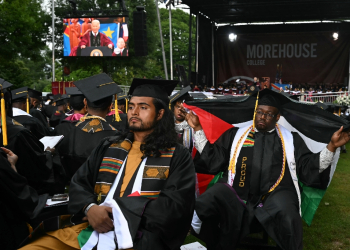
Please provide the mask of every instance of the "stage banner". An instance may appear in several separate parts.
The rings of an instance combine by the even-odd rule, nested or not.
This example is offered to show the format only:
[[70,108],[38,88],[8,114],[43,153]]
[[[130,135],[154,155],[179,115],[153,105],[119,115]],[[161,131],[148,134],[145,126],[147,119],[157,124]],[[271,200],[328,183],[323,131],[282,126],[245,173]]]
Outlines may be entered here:
[[217,36],[217,82],[221,83],[233,76],[241,76],[256,77],[269,76],[271,79],[271,83],[282,83],[291,81],[294,83],[344,83],[344,78],[348,77],[349,69],[349,59],[350,33],[342,33],[336,41],[333,40],[331,32],[317,32],[313,33],[291,33],[257,34],[240,34],[235,42],[230,42],[227,36],[221,35]]
[[52,82],[52,93],[53,95],[60,94],[66,94],[66,92],[65,88],[68,87],[75,87],[73,81],[54,81],[56,82]]

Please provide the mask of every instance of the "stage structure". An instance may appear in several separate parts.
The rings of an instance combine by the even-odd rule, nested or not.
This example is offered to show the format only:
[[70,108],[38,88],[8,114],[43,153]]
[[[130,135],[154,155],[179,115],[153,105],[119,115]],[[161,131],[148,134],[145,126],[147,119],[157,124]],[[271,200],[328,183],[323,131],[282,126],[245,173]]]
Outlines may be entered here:
[[[331,1],[321,1],[311,0],[306,2],[287,0],[279,3],[268,1],[247,0],[243,1],[234,1],[218,0],[214,2],[210,0],[183,0],[182,3],[190,6],[190,27],[193,21],[192,14],[196,16],[196,72],[195,79],[191,79],[191,71],[187,72],[191,82],[209,86],[215,84],[229,82],[229,79],[236,76],[252,78],[255,76],[260,77],[270,77],[272,83],[276,82],[291,81],[295,83],[350,83],[349,55],[350,51],[350,3],[339,0]],[[189,66],[191,61],[192,49],[189,45]],[[190,28],[190,40],[192,32]]]

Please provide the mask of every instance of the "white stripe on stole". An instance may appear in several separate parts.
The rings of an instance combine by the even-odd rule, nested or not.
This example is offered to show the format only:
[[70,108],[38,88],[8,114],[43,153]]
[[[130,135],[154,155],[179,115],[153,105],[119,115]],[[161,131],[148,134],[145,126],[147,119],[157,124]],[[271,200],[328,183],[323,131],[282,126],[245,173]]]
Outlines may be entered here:
[[[116,178],[104,202],[100,206],[112,207],[113,217],[114,230],[107,233],[99,233],[94,231],[85,245],[80,249],[85,250],[92,250],[97,244],[97,250],[116,250],[115,238],[118,244],[118,249],[127,249],[133,247],[133,241],[130,232],[129,228],[128,223],[122,212],[120,208],[113,198],[116,189],[121,178],[121,174],[116,176]],[[135,191],[141,192],[142,180],[143,173],[145,165],[147,158],[142,161],[133,186],[132,193],[137,192]],[[123,172],[127,160],[127,156],[119,172],[119,174]]]

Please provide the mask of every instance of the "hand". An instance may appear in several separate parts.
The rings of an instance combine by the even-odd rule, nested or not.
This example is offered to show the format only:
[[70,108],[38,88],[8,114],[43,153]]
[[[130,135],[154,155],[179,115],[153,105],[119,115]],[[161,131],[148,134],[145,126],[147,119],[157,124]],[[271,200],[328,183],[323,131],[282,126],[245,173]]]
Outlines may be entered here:
[[84,45],[82,45],[81,48],[82,49],[86,48],[86,46]]
[[87,214],[87,218],[89,222],[90,225],[99,233],[105,233],[110,231],[113,230],[113,222],[111,219],[109,215],[112,214],[112,208],[110,207],[94,205],[88,210]]
[[182,114],[184,115],[186,120],[189,125],[190,126],[196,131],[202,130],[202,127],[199,120],[198,116],[196,115],[191,111],[189,112],[191,113],[187,113],[183,107],[181,109]]
[[342,146],[346,144],[350,139],[350,132],[344,132],[343,129],[343,125],[340,129],[333,134],[331,140],[327,146],[327,149],[332,152],[336,152],[335,151],[337,148]]
[[110,45],[109,43],[108,48],[112,49],[113,45],[111,43]]
[[18,159],[18,156],[16,155],[10,150],[3,147],[0,148],[7,154],[7,158],[11,165],[11,168],[14,169],[15,172],[17,172],[17,170],[15,166],[16,163]]

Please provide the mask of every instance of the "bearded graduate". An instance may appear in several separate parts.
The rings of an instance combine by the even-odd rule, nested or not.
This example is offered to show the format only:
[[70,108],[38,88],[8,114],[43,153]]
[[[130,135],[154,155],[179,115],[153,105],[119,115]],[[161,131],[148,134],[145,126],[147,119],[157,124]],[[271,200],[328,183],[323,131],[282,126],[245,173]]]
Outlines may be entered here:
[[149,249],[156,250],[179,249],[187,234],[193,213],[194,205],[195,176],[193,162],[187,149],[176,143],[176,135],[174,127],[173,114],[169,109],[169,101],[168,97],[178,82],[160,80],[134,79],[129,92],[132,96],[130,100],[128,111],[128,119],[130,131],[124,134],[105,139],[94,149],[89,158],[73,177],[71,183],[69,193],[69,211],[77,216],[83,216],[89,222],[52,232],[22,249],[96,249],[133,249],[144,250]]
[[289,131],[282,126],[277,124],[282,110],[280,99],[282,95],[269,90],[260,91],[260,98],[255,112],[253,125],[240,128],[234,127],[226,131],[213,145],[207,140],[197,116],[192,113],[186,115],[188,122],[194,129],[195,146],[200,154],[199,158],[195,162],[196,172],[210,174],[224,173],[221,179],[197,199],[192,224],[195,235],[207,243],[207,249],[235,249],[239,240],[249,234],[264,229],[275,242],[283,249],[302,249],[302,221],[300,215],[300,189],[298,180],[306,186],[322,189],[326,189],[330,179],[331,164],[333,160],[335,150],[349,141],[349,133],[343,131],[343,127],[334,133],[328,145],[319,153],[312,153],[298,133]]

